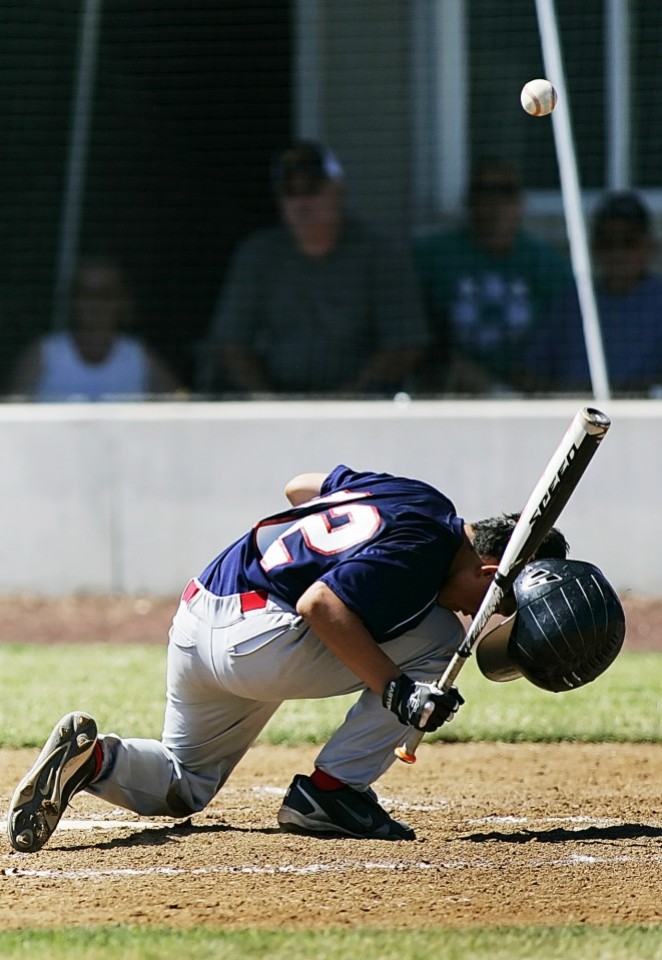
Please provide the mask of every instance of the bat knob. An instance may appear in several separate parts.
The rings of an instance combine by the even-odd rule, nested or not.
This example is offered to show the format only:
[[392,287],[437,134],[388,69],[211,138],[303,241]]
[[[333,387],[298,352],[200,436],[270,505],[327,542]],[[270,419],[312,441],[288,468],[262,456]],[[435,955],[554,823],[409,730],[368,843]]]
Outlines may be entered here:
[[395,749],[395,753],[398,759],[405,763],[412,765],[416,762],[416,755],[412,753],[408,753],[405,746],[400,746]]

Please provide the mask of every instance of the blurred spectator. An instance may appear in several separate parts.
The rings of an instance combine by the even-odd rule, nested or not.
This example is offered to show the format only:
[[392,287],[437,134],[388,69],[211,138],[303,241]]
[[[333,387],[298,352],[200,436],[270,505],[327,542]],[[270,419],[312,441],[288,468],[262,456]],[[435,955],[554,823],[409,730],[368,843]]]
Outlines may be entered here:
[[522,230],[523,193],[518,171],[510,161],[496,157],[481,160],[471,172],[467,199],[468,215],[466,223],[444,233],[438,232],[423,237],[415,245],[415,259],[435,336],[425,378],[428,389],[452,393],[499,394],[516,388],[516,375],[521,364],[522,351],[553,297],[569,285],[572,279],[569,262],[555,248]]
[[276,227],[257,231],[243,242],[234,255],[200,361],[198,387],[205,392],[220,393],[227,391],[353,395],[391,393],[406,387],[407,380],[428,342],[426,321],[413,268],[406,251],[345,210],[343,172],[337,158],[325,146],[309,141],[300,141],[275,156],[270,173],[282,222]]
[[[591,235],[596,298],[609,384],[613,392],[662,396],[662,276],[651,270],[656,248],[650,214],[641,199],[633,192],[617,192],[605,195],[594,216]],[[591,384],[580,307],[575,287],[553,303],[547,323],[541,327],[528,352],[524,369],[532,387],[544,392],[591,392]]]
[[40,338],[30,345],[18,362],[11,378],[9,389],[10,393],[44,401],[91,400],[173,393],[181,385],[162,360],[153,353],[142,340],[125,332],[133,321],[134,303],[124,274],[115,262],[102,256],[82,259],[72,281],[71,314],[68,329],[51,333]]

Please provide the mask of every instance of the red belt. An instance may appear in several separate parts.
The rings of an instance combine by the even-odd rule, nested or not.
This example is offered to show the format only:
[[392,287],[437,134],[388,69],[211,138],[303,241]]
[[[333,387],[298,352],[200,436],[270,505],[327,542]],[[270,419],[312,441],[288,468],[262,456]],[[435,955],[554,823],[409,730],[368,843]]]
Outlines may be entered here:
[[[259,609],[266,608],[269,593],[265,590],[259,590],[245,593],[239,595],[241,609],[243,613]],[[190,580],[182,595],[182,602],[189,603],[197,594],[201,588],[195,580]]]
[[245,593],[239,595],[241,609],[243,613],[259,609],[265,608],[267,604],[268,594],[266,590],[259,590]]
[[189,581],[189,582],[182,595],[182,602],[187,603],[193,599],[200,590],[200,585],[193,580]]

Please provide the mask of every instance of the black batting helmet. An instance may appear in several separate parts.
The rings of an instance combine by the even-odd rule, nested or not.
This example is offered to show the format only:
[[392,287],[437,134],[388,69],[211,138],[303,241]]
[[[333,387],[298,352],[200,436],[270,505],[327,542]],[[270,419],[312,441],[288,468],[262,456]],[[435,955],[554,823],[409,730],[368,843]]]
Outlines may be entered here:
[[535,685],[549,691],[559,692],[582,686],[596,679],[613,661],[621,649],[625,634],[625,616],[619,599],[599,568],[588,562],[572,560],[537,560],[523,567],[513,586],[517,612],[482,638],[477,647],[477,662],[481,671],[489,680],[504,681],[525,677]]

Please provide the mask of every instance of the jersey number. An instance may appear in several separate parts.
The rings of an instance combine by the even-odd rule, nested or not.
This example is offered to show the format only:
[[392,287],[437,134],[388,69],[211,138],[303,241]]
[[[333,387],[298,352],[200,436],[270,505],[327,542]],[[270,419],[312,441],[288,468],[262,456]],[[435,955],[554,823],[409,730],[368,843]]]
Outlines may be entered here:
[[[378,509],[372,505],[351,503],[345,506],[335,506],[321,513],[308,515],[293,523],[272,543],[264,553],[260,562],[263,569],[267,572],[275,567],[292,562],[292,557],[287,546],[287,540],[294,535],[300,535],[309,549],[317,553],[328,556],[343,552],[368,540],[376,533],[382,523]],[[345,522],[334,526],[332,520],[345,517]]]

